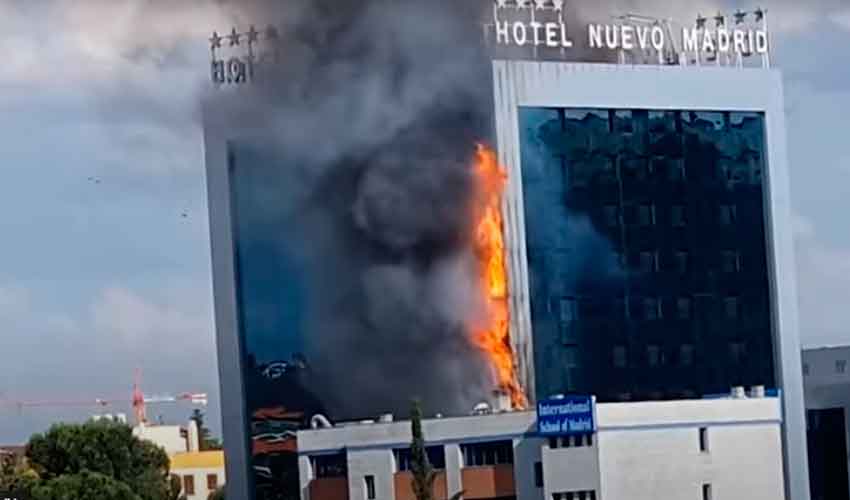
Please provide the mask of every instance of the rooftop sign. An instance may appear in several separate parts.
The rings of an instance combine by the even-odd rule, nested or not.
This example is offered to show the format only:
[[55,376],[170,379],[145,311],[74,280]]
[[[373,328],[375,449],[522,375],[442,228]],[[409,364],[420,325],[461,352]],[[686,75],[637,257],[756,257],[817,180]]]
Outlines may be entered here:
[[769,41],[765,9],[758,9],[752,12],[738,11],[730,15],[719,13],[711,19],[699,15],[692,26],[675,27],[673,20],[631,14],[615,17],[612,23],[586,25],[581,33],[569,32],[565,17],[565,0],[495,0],[493,6],[493,21],[488,26],[486,37],[497,46],[525,47],[535,49],[557,49],[565,57],[577,43],[580,36],[586,38],[581,46],[618,52],[622,63],[648,62],[636,60],[641,58],[655,61],[653,57],[645,58],[652,52],[660,64],[693,64],[742,65],[745,58],[762,56],[762,65],[768,66]]
[[592,433],[596,431],[595,416],[595,399],[591,396],[564,396],[542,400],[537,403],[537,422],[538,434],[542,436],[560,436]]

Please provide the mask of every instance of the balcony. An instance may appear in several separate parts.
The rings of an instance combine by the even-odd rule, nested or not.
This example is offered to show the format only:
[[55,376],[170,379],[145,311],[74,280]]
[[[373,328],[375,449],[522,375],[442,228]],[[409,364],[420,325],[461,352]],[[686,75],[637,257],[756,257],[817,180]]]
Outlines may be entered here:
[[[416,500],[412,484],[413,476],[411,472],[399,472],[394,475],[395,500]],[[434,500],[445,500],[448,498],[447,489],[446,475],[444,471],[437,471],[435,474],[435,480],[433,486],[433,496]]]
[[309,487],[310,491],[310,498],[314,499],[329,500],[349,500],[348,489],[348,482],[346,477],[335,477],[331,478],[321,478],[312,480]]
[[462,487],[465,500],[500,498],[505,497],[515,497],[514,469],[513,465],[506,464],[502,465],[469,467],[462,469]]

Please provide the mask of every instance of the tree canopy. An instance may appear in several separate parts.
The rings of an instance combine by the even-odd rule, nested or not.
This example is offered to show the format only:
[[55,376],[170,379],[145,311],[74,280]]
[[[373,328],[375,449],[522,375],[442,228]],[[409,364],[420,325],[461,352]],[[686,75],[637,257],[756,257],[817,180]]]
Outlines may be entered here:
[[82,424],[61,424],[53,426],[47,433],[34,435],[28,443],[24,467],[17,466],[18,470],[10,474],[13,480],[25,485],[21,488],[35,500],[172,500],[180,498],[179,483],[172,483],[169,474],[169,459],[165,451],[150,442],[141,440],[134,436],[130,427],[116,422],[99,421]]

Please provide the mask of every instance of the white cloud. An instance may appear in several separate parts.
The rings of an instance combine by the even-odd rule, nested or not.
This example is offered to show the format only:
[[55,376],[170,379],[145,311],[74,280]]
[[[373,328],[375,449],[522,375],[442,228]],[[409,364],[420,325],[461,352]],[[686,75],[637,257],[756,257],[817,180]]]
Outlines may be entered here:
[[843,28],[843,29],[850,30],[850,9],[843,9],[845,10],[835,12],[830,16],[830,20],[835,24]]
[[30,296],[29,291],[23,288],[14,286],[4,286],[0,285],[0,320],[24,313],[29,310],[30,300]]
[[797,266],[800,313],[801,337],[804,345],[810,346],[841,343],[850,344],[850,308],[848,302],[848,293],[850,293],[850,249],[830,246],[819,240],[814,223],[802,216],[796,215],[793,222],[796,241]]
[[94,328],[102,338],[109,338],[132,349],[144,346],[161,346],[182,347],[205,340],[211,343],[212,338],[211,331],[210,311],[187,310],[195,300],[190,294],[180,297],[178,293],[172,291],[159,294],[159,300],[141,294],[125,287],[113,286],[105,288],[91,306],[91,318]]

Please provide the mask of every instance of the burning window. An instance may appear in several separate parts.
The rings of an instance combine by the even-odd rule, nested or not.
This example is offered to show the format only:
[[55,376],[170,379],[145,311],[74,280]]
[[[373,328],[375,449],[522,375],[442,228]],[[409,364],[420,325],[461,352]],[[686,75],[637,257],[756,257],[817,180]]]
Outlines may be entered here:
[[486,324],[474,324],[471,329],[474,342],[487,356],[492,366],[497,389],[509,394],[513,408],[522,409],[527,407],[528,401],[517,375],[510,339],[507,271],[502,212],[502,195],[508,175],[499,164],[494,151],[482,145],[478,145],[475,165],[476,193],[473,222],[474,247],[479,266],[479,285],[487,310]]

